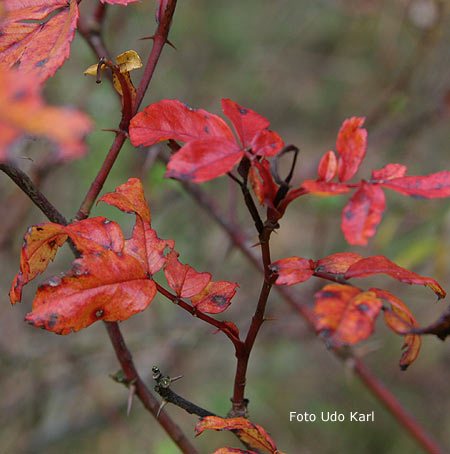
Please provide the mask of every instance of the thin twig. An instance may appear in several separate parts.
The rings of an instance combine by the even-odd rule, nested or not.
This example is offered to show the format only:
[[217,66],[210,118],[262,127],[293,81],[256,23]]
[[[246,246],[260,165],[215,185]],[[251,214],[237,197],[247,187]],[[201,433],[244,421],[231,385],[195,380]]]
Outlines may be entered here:
[[[444,452],[430,434],[418,423],[416,419],[405,410],[398,400],[380,381],[370,370],[361,359],[351,356],[354,366],[353,370],[370,391],[375,395],[405,429],[431,454],[436,454]],[[256,254],[248,247],[245,234],[238,228],[228,222],[226,218],[222,216],[213,200],[202,190],[198,186],[188,182],[180,182],[184,188],[215,221],[220,225],[236,248],[240,250],[250,263],[261,272],[265,272]],[[309,328],[315,332],[313,314],[307,305],[300,303],[290,290],[283,286],[275,286],[275,290],[279,293],[290,307],[306,321]],[[167,163],[166,157],[161,155],[160,159]],[[340,353],[336,350],[330,350],[340,357]]]

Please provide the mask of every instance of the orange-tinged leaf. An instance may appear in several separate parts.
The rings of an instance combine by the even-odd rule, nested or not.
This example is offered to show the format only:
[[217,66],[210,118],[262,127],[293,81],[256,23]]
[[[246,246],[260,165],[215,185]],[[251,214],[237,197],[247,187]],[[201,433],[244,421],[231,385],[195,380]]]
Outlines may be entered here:
[[0,163],[15,158],[9,154],[12,143],[24,135],[43,137],[48,139],[55,144],[60,160],[69,160],[82,156],[86,151],[83,138],[92,128],[91,122],[85,114],[74,110],[47,106],[42,100],[38,83],[30,76],[25,76],[16,70],[0,72]]
[[225,430],[233,430],[237,431],[236,434],[248,447],[261,450],[274,454],[282,454],[277,448],[275,444],[271,438],[261,426],[251,423],[248,419],[240,417],[234,418],[222,418],[215,416],[208,416],[203,418],[196,424],[195,429],[197,433],[196,436],[200,435],[203,431],[207,429],[220,431]]
[[323,272],[333,274],[345,274],[345,273],[349,267],[363,258],[361,255],[355,253],[347,252],[342,253],[337,253],[324,258],[317,261],[315,264],[314,272]]
[[324,182],[329,182],[333,180],[337,173],[337,165],[338,163],[336,155],[334,151],[330,150],[322,157],[319,164],[318,169],[319,180],[326,181]]
[[408,284],[425,285],[431,288],[438,296],[438,298],[444,298],[446,293],[437,281],[429,277],[425,277],[403,268],[397,265],[385,257],[380,255],[368,257],[357,262],[348,269],[345,275],[345,279],[356,278],[362,278],[374,275],[375,274],[386,274],[400,281]]
[[420,198],[442,198],[450,196],[450,171],[443,171],[437,173],[425,176],[411,176],[391,179],[385,182],[380,183],[383,187],[388,188],[405,195]]
[[60,276],[54,276],[40,286],[33,303],[33,311],[25,317],[30,324],[61,334],[66,334],[83,329],[98,320],[113,321],[122,321],[143,310],[149,305],[156,293],[156,285],[148,276],[145,267],[137,260],[124,251],[125,242],[118,225],[103,218],[99,217],[84,220],[66,226],[65,230],[70,236],[78,250],[82,253],[82,257],[74,261],[70,271]]
[[249,168],[248,179],[253,189],[255,196],[259,202],[261,206],[264,206],[265,201],[264,200],[264,187],[256,169],[253,165]]
[[168,284],[177,294],[180,298],[189,298],[200,293],[207,285],[211,279],[211,274],[206,272],[204,273],[199,273],[192,268],[191,266],[182,264],[178,259],[178,253],[172,249],[167,256],[167,262],[164,271]]
[[273,273],[279,274],[275,283],[276,285],[293,285],[298,283],[307,281],[314,273],[311,261],[307,259],[298,257],[288,257],[290,258],[285,258],[272,263],[269,267]]
[[171,158],[167,166],[168,171],[165,176],[168,178],[175,178],[181,180],[187,180],[198,183],[209,181],[230,171],[243,158],[243,152],[234,141],[229,141],[222,138],[203,138],[188,143],[175,153]]
[[20,272],[16,275],[9,294],[12,305],[21,300],[23,286],[32,280],[46,269],[50,261],[54,259],[58,248],[66,241],[68,235],[65,231],[63,226],[58,224],[48,223],[34,226],[29,228],[24,238],[24,243],[21,251]]
[[382,302],[373,291],[366,292],[362,292],[358,289],[353,287],[339,284],[332,284],[326,286],[315,295],[316,300],[315,305],[314,314],[316,318],[316,330],[327,338],[333,346],[348,345],[354,344],[369,337],[373,331],[375,321],[382,306]]
[[78,5],[76,1],[58,0],[4,0],[3,4],[6,11],[6,16],[2,22],[2,32],[0,36],[0,69],[2,73],[14,66],[18,66],[20,72],[30,74],[40,83],[44,82],[47,78],[54,75],[57,70],[70,55],[70,44],[73,39],[79,15]]
[[385,196],[383,191],[380,186],[372,184],[362,181],[359,189],[352,196],[344,208],[342,215],[341,228],[345,238],[349,244],[358,245],[366,245],[369,239],[375,235],[377,227],[381,220],[385,207]]
[[392,309],[385,308],[384,310],[385,322],[393,331],[399,334],[406,334],[402,348],[404,351],[399,362],[400,368],[404,370],[416,359],[419,353],[421,345],[421,336],[417,334],[411,334],[411,331],[419,327],[417,322],[407,306],[398,298],[388,291],[377,289],[369,289],[372,291],[380,298],[390,303]]
[[390,180],[394,178],[404,177],[407,171],[407,167],[399,164],[388,163],[386,166],[379,170],[372,170],[372,181],[377,182],[383,181]]
[[276,155],[284,148],[284,143],[280,136],[276,132],[266,129],[264,129],[257,134],[253,139],[250,146],[253,153],[258,156],[262,156],[271,157]]
[[305,180],[302,184],[302,188],[308,192],[315,195],[320,196],[332,196],[337,195],[344,194],[350,191],[350,188],[345,184],[323,181],[309,180]]
[[221,118],[202,109],[193,109],[189,107],[177,100],[163,100],[147,107],[141,112],[134,116],[130,124],[130,139],[134,146],[149,146],[161,141],[171,139],[186,142],[202,138],[221,138],[233,142],[235,141],[233,134],[225,122]]
[[166,257],[164,253],[166,249],[173,249],[174,243],[173,239],[166,240],[158,238],[156,231],[151,228],[151,215],[146,201],[142,184],[139,179],[134,178],[130,178],[127,182],[117,187],[115,192],[103,195],[99,200],[114,206],[125,212],[136,214],[136,223],[133,230],[132,238],[125,241],[125,252],[143,263],[150,275],[154,274],[162,268],[166,262]]
[[352,118],[345,120],[338,134],[336,148],[339,155],[338,166],[338,175],[339,181],[344,182],[352,178],[357,172],[366,152],[367,140],[367,131],[362,128],[365,118],[352,117]]
[[237,284],[224,281],[210,281],[201,292],[191,298],[191,302],[199,311],[212,314],[222,313],[231,303],[231,298],[235,295]]

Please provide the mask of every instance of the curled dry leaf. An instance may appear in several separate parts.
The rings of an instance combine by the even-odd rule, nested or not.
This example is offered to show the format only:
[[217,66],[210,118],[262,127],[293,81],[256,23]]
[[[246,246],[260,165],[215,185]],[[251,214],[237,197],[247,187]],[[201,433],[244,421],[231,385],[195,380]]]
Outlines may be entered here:
[[251,448],[261,450],[273,454],[284,454],[278,450],[274,442],[264,429],[261,426],[251,423],[248,419],[240,417],[234,418],[221,418],[217,416],[208,416],[203,418],[196,424],[195,429],[197,433],[196,436],[200,435],[203,431],[208,429],[220,431],[225,430],[233,430],[238,437]]
[[338,284],[331,284],[326,286],[315,295],[316,300],[314,310],[316,330],[326,338],[332,346],[351,345],[368,338],[372,333],[374,329],[374,324],[382,306],[382,302],[373,291],[364,292],[354,287]]

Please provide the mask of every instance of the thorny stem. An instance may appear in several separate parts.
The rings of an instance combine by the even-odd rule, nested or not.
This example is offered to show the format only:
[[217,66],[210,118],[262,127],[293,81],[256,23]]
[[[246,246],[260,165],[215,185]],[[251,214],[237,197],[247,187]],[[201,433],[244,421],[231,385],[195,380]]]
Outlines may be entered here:
[[160,405],[157,399],[151,393],[138,374],[133,361],[132,356],[126,345],[117,322],[105,322],[106,328],[117,357],[128,383],[132,383],[135,387],[137,395],[146,409],[154,416],[181,450],[185,454],[198,454],[197,450],[194,448],[182,431],[164,411],[160,411]]
[[158,292],[160,293],[175,304],[176,304],[188,312],[195,317],[200,319],[213,326],[223,332],[233,343],[236,349],[242,349],[243,343],[239,338],[234,335],[228,326],[224,323],[211,317],[208,315],[198,310],[167,290],[159,284],[155,282]]
[[[159,402],[151,393],[139,376],[133,362],[131,354],[126,345],[117,322],[105,322],[109,336],[115,351],[126,377],[128,383],[132,382],[135,386],[137,395],[145,407],[156,417],[159,409]],[[58,223],[63,225],[67,225],[67,221],[62,215],[48,200],[32,182],[24,172],[9,165],[4,164],[0,164],[0,169],[13,179],[13,180],[33,202],[47,217],[50,221]],[[179,447],[183,453],[192,454],[198,454],[197,450],[192,446],[190,442],[181,430],[170,418],[166,413],[160,413],[158,421],[172,439]]]
[[[430,434],[419,424],[415,418],[404,409],[396,397],[380,381],[371,371],[362,359],[352,356],[343,358],[338,350],[331,350],[337,357],[353,362],[353,370],[366,387],[370,390],[392,415],[428,453],[437,454],[444,452]],[[226,218],[221,215],[218,208],[212,199],[202,190],[198,186],[188,182],[179,182],[183,187],[216,222],[225,232],[234,246],[239,249],[252,265],[261,272],[265,272],[258,258],[247,245],[246,236],[242,230],[230,224]],[[307,326],[315,333],[314,320],[311,310],[304,304],[299,302],[288,288],[281,286],[275,286],[275,290],[280,294],[288,305],[307,322]],[[159,156],[163,162],[167,162],[165,156]]]
[[[152,49],[149,57],[147,61],[143,76],[139,85],[137,92],[132,115],[136,114],[145,94],[157,64],[163,48],[167,41],[168,36],[177,1],[175,0],[168,0],[164,12],[161,16],[156,32],[154,36]],[[97,175],[84,199],[74,220],[80,220],[88,217],[94,203],[99,194],[110,171],[125,141],[129,120],[126,125],[121,123],[121,131],[118,132],[110,149]],[[102,49],[97,45],[90,44],[96,53],[99,58],[106,56],[97,52]],[[89,44],[92,42],[92,35],[87,34],[83,35]]]

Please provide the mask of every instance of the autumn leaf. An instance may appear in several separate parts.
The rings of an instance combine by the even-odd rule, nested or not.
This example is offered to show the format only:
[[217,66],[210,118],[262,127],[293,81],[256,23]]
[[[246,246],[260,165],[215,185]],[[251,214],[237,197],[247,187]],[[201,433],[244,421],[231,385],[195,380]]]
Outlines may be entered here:
[[79,15],[78,5],[77,1],[57,0],[35,0],[31,1],[13,0],[4,0],[3,4],[6,11],[6,16],[2,21],[2,32],[0,36],[0,68],[2,73],[16,65],[22,73],[30,74],[37,82],[42,83],[49,77],[53,76],[57,70],[70,55],[70,44],[73,39]]
[[222,448],[220,448],[212,453],[213,454],[258,454],[254,451],[249,451],[236,448],[224,447]]
[[134,146],[149,146],[161,141],[170,139],[185,142],[184,146],[173,155],[167,167],[168,171],[166,177],[192,181],[198,183],[208,181],[224,174],[229,171],[241,160],[245,153],[263,156],[272,156],[279,152],[284,145],[280,137],[275,133],[266,129],[269,123],[264,118],[249,109],[245,109],[230,100],[223,100],[223,106],[225,114],[229,114],[242,143],[238,143],[232,131],[221,118],[202,109],[192,109],[177,100],[164,100],[149,106],[135,116],[130,122],[130,138]]
[[125,6],[131,3],[139,2],[141,0],[99,0],[103,3],[107,3],[113,5],[120,5]]
[[25,76],[15,70],[0,72],[0,161],[5,162],[14,158],[10,152],[12,144],[26,135],[46,138],[54,143],[60,160],[70,160],[82,156],[85,152],[84,136],[91,130],[92,124],[88,117],[83,113],[72,109],[47,106],[42,99],[39,84],[30,76]]
[[337,253],[321,259],[314,263],[314,273],[329,273],[333,275],[337,275],[340,274],[344,275],[350,266],[364,258],[360,255],[355,253],[347,252],[342,253]]
[[196,424],[195,429],[197,433],[196,436],[200,435],[203,431],[208,429],[217,431],[228,430],[236,431],[236,434],[248,447],[261,450],[274,454],[284,454],[278,450],[274,442],[262,427],[252,423],[248,419],[240,417],[234,418],[223,418],[216,416],[208,416],[203,418]]
[[345,274],[345,279],[356,278],[362,278],[374,275],[375,274],[386,274],[397,280],[408,284],[425,285],[431,288],[437,295],[439,299],[445,297],[446,293],[437,281],[429,277],[425,277],[403,268],[397,265],[385,257],[380,255],[377,255],[360,260],[352,265]]
[[413,176],[388,179],[380,182],[382,186],[408,196],[423,198],[442,198],[450,196],[450,171],[443,171],[437,173],[425,176]]
[[383,307],[386,324],[396,333],[405,335],[404,342],[402,348],[404,351],[399,362],[400,368],[404,370],[416,359],[419,353],[421,345],[421,336],[416,334],[412,334],[411,331],[416,330],[419,326],[413,315],[405,304],[401,300],[391,293],[387,291],[373,288],[372,291],[381,299],[385,300],[391,305],[391,309]]
[[183,265],[178,259],[178,252],[173,250],[168,253],[166,265],[164,271],[168,284],[176,293],[180,297],[185,298],[189,298],[200,293],[207,285],[211,279],[211,274],[206,272],[204,273],[199,273],[196,271],[189,265]]
[[276,285],[292,285],[306,281],[314,274],[314,270],[311,267],[311,261],[304,258],[296,257],[289,257],[272,263],[269,267],[272,272],[278,275],[278,276],[275,282]]
[[381,182],[405,176],[408,167],[398,164],[388,163],[386,166],[379,170],[372,170],[372,177],[371,182]]
[[[125,251],[125,241],[119,226],[103,217],[97,217],[73,223],[67,226],[59,226],[52,224],[37,226],[31,230],[24,246],[23,256],[31,258],[31,273],[28,280],[44,270],[48,263],[54,256],[56,246],[69,236],[82,256],[75,260],[69,272],[49,279],[40,286],[33,302],[33,310],[25,319],[31,324],[61,334],[68,334],[73,331],[78,331],[99,320],[112,321],[122,321],[143,310],[149,305],[156,293],[156,285],[148,276],[146,269],[141,263]],[[22,275],[27,266],[21,263]]]
[[336,146],[337,153],[339,154],[338,165],[338,177],[340,182],[344,182],[352,178],[357,172],[366,152],[367,142],[367,131],[362,128],[365,118],[352,117],[352,118],[345,120],[338,134]]
[[151,228],[151,216],[140,179],[135,178],[130,178],[127,182],[117,187],[115,192],[104,194],[99,200],[114,206],[125,212],[136,214],[136,223],[133,229],[132,238],[125,241],[125,252],[140,261],[146,268],[149,274],[153,275],[165,265],[166,261],[165,250],[174,248],[174,240],[170,239],[166,240],[158,238],[156,231]]
[[196,295],[191,297],[191,303],[197,309],[202,312],[213,314],[222,313],[231,303],[231,298],[235,295],[237,284],[224,281],[210,281],[202,291]]
[[373,291],[363,292],[357,288],[346,285],[336,284],[331,284],[324,287],[322,290],[315,294],[316,298],[314,312],[316,329],[320,334],[324,335],[333,346],[350,345],[354,344],[369,337],[373,331],[374,327],[374,323],[379,313],[382,306],[382,302]]
[[379,186],[370,184],[364,181],[362,181],[359,189],[354,193],[345,207],[342,214],[341,228],[345,238],[349,244],[358,245],[367,245],[368,239],[374,236],[376,232],[376,228],[382,219],[382,215],[385,209],[385,196],[383,191]]
[[332,150],[330,150],[322,157],[318,167],[318,173],[320,182],[321,181],[329,182],[333,180],[337,173],[338,163],[335,152]]
[[23,246],[21,251],[20,268],[21,271],[17,274],[13,282],[9,295],[12,304],[21,301],[23,287],[40,273],[44,272],[48,265],[54,258],[58,248],[64,244],[67,239],[68,235],[62,225],[51,223],[47,223],[30,227],[25,235]]
[[305,180],[302,184],[302,188],[307,192],[313,194],[317,196],[333,196],[343,194],[349,192],[351,188],[344,184],[332,182],[313,180]]

